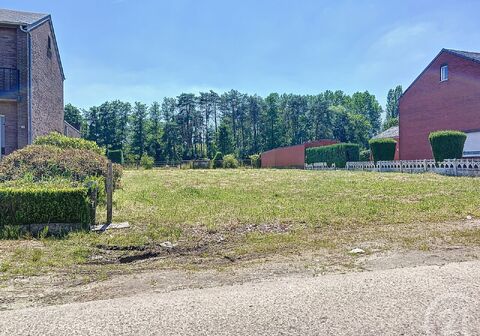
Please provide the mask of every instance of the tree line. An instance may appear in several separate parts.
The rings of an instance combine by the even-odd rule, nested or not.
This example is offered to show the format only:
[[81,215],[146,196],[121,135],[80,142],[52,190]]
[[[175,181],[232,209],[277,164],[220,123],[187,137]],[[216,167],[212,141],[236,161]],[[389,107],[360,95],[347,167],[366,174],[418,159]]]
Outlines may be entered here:
[[[158,161],[173,161],[206,158],[212,158],[217,151],[227,154],[235,154],[239,159],[278,147],[300,144],[309,141],[323,139],[334,139],[344,142],[358,143],[362,148],[368,148],[368,140],[382,129],[381,115],[383,111],[375,96],[366,91],[349,95],[341,91],[328,91],[315,95],[284,94],[272,93],[264,98],[257,95],[251,95],[232,90],[221,94],[211,91],[197,94],[183,93],[176,97],[166,97],[161,103],[155,102],[148,106],[140,102],[130,103],[117,100],[108,102],[83,110],[68,103],[65,108],[65,117],[68,122],[81,130],[83,137],[109,149],[122,149],[129,161],[138,161],[146,154]],[[384,127],[398,124],[398,100],[403,92],[400,85],[388,92]]]

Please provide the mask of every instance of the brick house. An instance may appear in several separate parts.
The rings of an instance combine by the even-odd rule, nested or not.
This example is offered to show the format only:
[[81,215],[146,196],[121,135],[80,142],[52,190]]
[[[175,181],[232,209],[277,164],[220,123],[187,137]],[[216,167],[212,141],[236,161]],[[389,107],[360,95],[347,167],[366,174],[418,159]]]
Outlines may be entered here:
[[[63,94],[64,74],[53,27],[50,15],[44,14],[22,12],[0,9],[0,144],[1,152],[0,156],[8,154],[31,143],[38,136],[54,131],[64,134],[67,126],[64,122],[64,107]],[[69,129],[71,134],[76,133]]]
[[440,52],[404,93],[400,99],[399,106],[399,120],[400,160],[425,159],[431,159],[433,156],[428,138],[430,132],[438,130],[460,130],[467,133],[467,139],[464,150],[464,157],[480,157],[480,53],[443,49]]

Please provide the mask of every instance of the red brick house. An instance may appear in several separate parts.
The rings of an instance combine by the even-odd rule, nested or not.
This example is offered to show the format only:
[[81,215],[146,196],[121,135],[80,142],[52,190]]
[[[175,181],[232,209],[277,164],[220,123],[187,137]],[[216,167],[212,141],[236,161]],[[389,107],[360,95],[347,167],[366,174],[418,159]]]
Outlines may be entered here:
[[440,52],[404,93],[400,99],[399,112],[400,160],[429,159],[433,157],[428,137],[430,132],[438,130],[460,130],[468,133],[464,151],[464,157],[480,157],[480,53],[443,49]]
[[8,154],[31,143],[37,136],[44,135],[53,131],[64,133],[65,129],[64,118],[63,84],[65,79],[52,22],[50,15],[45,14],[31,13],[0,9],[0,142],[1,154]]

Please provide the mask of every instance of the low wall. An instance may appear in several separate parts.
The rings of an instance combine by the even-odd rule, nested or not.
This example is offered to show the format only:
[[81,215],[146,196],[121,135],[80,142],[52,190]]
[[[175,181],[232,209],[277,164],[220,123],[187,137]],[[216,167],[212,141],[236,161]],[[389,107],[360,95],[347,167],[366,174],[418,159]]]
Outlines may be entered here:
[[261,164],[262,168],[296,168],[303,169],[305,165],[305,152],[306,148],[326,146],[338,143],[338,142],[334,140],[324,139],[287,147],[283,147],[270,150],[262,153],[261,156]]
[[389,172],[414,173],[432,172],[444,175],[457,176],[480,176],[480,159],[453,159],[440,162],[436,162],[433,160],[409,160],[387,161],[379,161],[375,164],[374,162],[347,162],[346,166],[346,170],[361,170],[366,171]]

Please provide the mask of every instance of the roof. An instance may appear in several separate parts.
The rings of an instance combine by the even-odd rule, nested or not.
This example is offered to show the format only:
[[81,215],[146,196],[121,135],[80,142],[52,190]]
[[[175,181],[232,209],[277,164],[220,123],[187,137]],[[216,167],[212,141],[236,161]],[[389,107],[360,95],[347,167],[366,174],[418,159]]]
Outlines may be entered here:
[[399,126],[394,126],[373,137],[374,139],[387,138],[394,138],[399,137]]
[[20,26],[25,26],[26,30],[29,32],[40,26],[45,22],[49,22],[51,29],[54,41],[54,46],[56,50],[57,59],[63,79],[65,79],[64,71],[59,52],[54,29],[50,14],[36,13],[19,11],[4,9],[0,9],[0,24],[4,24]]
[[33,25],[38,22],[49,17],[49,15],[47,14],[36,13],[19,11],[4,9],[0,9],[0,23],[6,24],[21,25]]
[[427,66],[415,79],[406,90],[405,90],[400,98],[401,99],[409,90],[416,82],[427,70],[435,61],[439,56],[445,52],[449,53],[451,54],[480,64],[480,52],[475,52],[463,51],[451,49],[447,49],[443,48],[437,55]]
[[472,52],[464,51],[449,49],[445,49],[445,51],[449,52],[458,56],[459,56],[475,61],[480,62],[480,53],[478,52]]

